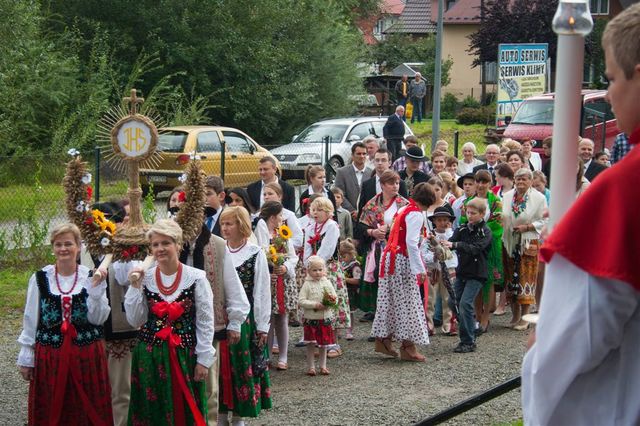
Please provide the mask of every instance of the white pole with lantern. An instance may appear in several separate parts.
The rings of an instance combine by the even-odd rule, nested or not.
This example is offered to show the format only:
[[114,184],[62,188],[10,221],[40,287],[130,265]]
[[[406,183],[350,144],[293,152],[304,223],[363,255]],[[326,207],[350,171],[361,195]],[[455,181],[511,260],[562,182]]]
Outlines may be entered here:
[[553,31],[558,34],[558,41],[556,67],[556,90],[554,104],[551,179],[553,186],[551,193],[549,231],[551,231],[575,200],[576,188],[576,178],[578,163],[578,144],[581,108],[581,96],[584,56],[584,38],[591,32],[593,25],[588,0],[561,0],[553,20]]

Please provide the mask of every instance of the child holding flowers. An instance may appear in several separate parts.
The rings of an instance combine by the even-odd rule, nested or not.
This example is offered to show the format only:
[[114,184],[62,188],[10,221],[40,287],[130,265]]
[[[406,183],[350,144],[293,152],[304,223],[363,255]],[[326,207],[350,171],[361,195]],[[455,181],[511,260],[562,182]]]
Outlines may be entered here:
[[[325,260],[328,279],[333,285],[337,295],[337,302],[338,306],[337,315],[334,320],[334,326],[338,329],[347,328],[351,326],[348,294],[338,254],[338,244],[340,233],[338,225],[332,218],[334,212],[333,205],[330,200],[324,197],[319,197],[312,202],[310,207],[313,220],[307,227],[305,231],[305,241],[304,258],[306,264],[312,255],[317,255]],[[330,359],[339,356],[342,352],[339,346],[335,345],[329,351],[328,355]]]
[[[300,292],[299,305],[304,311],[304,340],[308,343],[315,343],[319,348],[319,359],[320,375],[330,375],[326,365],[327,361],[327,350],[328,346],[335,344],[335,337],[332,325],[333,310],[337,308],[337,294],[332,284],[327,278],[326,264],[323,258],[313,254],[307,260],[307,276]],[[307,375],[316,376],[314,351],[316,347],[312,344],[307,344]]]
[[256,227],[255,233],[259,244],[266,252],[269,265],[271,281],[272,309],[271,325],[268,336],[269,348],[273,348],[274,334],[279,344],[278,351],[279,356],[277,370],[286,370],[288,366],[288,342],[289,338],[288,321],[288,314],[297,308],[298,300],[298,290],[295,279],[295,270],[298,259],[293,246],[290,229],[283,222],[282,216],[283,206],[279,201],[266,201],[263,205],[260,212],[260,219]]

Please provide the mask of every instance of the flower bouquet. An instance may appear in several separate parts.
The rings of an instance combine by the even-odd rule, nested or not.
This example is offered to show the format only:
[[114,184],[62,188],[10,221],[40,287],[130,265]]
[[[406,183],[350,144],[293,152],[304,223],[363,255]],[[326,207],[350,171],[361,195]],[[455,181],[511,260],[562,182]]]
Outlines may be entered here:
[[337,297],[334,295],[325,290],[323,294],[322,303],[325,307],[329,308],[336,309],[338,308]]

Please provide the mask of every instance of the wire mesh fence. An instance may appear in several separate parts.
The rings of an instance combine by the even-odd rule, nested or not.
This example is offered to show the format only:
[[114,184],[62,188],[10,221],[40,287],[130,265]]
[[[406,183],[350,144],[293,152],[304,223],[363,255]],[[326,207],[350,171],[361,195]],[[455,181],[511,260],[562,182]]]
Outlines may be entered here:
[[[12,257],[14,261],[28,256],[40,247],[47,246],[51,228],[68,220],[65,208],[65,195],[62,183],[67,163],[71,159],[70,155],[49,153],[40,155],[16,155],[9,157],[0,157],[0,264]],[[260,180],[259,161],[263,155],[273,155],[277,160],[281,177],[296,188],[296,201],[307,186],[303,178],[304,170],[308,165],[322,165],[327,171],[327,179],[329,183],[338,168],[350,164],[351,145],[361,138],[345,141],[326,138],[318,144],[289,144],[282,146],[257,147],[246,151],[235,151],[227,144],[224,154],[203,151],[198,153],[206,174],[223,174],[226,187],[246,187],[248,183]],[[155,170],[141,170],[141,183],[145,194],[151,193],[153,200],[147,199],[145,206],[152,209],[148,217],[156,218],[167,217],[166,198],[174,185],[167,181],[167,176],[180,176],[191,158],[188,152],[173,156],[166,154],[166,161]],[[106,152],[95,149],[79,153],[92,177],[93,201],[119,201],[126,197],[128,186],[126,175],[113,167],[105,160]],[[440,138],[449,141],[449,155],[461,151],[461,146],[468,141],[474,142],[480,154],[487,141],[479,131],[458,132],[442,130]],[[429,134],[417,135],[427,157],[430,153],[431,138]],[[162,179],[162,184],[154,184]]]

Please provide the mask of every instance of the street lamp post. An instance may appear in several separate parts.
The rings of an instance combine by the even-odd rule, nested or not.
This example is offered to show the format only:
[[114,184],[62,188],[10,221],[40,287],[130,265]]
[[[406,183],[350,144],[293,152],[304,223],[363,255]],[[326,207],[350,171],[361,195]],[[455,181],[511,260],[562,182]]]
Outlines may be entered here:
[[591,32],[593,25],[588,0],[561,0],[553,20],[553,29],[558,35],[554,109],[551,178],[553,189],[551,193],[549,231],[558,222],[571,205],[575,198],[578,161],[577,149],[579,133],[581,106],[581,92],[584,56],[584,38]]

